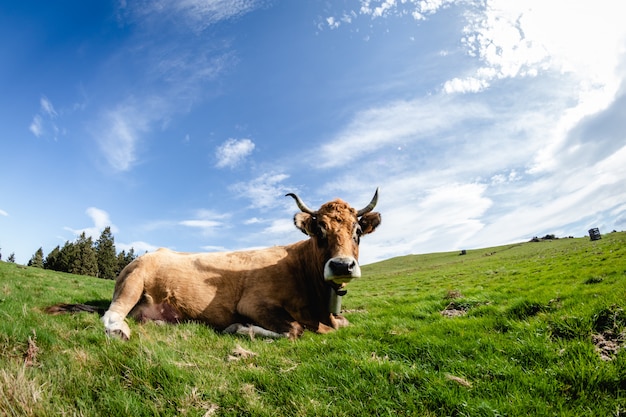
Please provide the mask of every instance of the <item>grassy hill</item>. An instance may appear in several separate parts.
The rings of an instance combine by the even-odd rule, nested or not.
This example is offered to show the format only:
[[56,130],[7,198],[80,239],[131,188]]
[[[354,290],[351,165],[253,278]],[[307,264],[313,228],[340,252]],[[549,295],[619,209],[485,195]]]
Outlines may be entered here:
[[114,282],[0,263],[0,415],[98,415],[259,416],[466,415],[470,416],[619,415],[626,410],[626,352],[620,350],[626,338],[626,233],[612,233],[593,243],[587,239],[562,239],[468,251],[463,257],[456,252],[401,257],[363,267],[364,277],[352,283],[342,305],[352,325],[325,337],[307,332],[299,341],[271,341],[219,334],[202,325],[190,323],[179,326],[130,323],[134,335],[128,343],[107,339],[96,315],[45,316],[44,307],[59,302],[84,302],[108,305]]

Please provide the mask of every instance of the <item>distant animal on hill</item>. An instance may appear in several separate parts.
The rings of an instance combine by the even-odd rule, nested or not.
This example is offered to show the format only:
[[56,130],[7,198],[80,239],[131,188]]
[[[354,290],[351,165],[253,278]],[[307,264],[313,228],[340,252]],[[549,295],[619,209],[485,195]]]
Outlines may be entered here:
[[[182,253],[164,249],[143,255],[132,262],[121,272],[116,281],[112,302],[102,318],[107,335],[129,340],[130,330],[125,320],[127,314],[140,321],[155,320],[175,323],[190,320],[202,322],[228,333],[246,333],[269,337],[297,338],[307,329],[319,333],[326,333],[348,325],[348,320],[332,307],[332,300],[345,293],[344,287],[350,281],[362,275],[358,261],[360,237],[373,232],[381,222],[381,214],[373,211],[378,199],[378,188],[370,202],[364,209],[356,210],[340,199],[325,203],[316,211],[309,209],[295,193],[286,194],[294,199],[300,211],[294,217],[294,225],[310,238],[285,246],[279,246],[258,250],[216,253]],[[51,313],[93,311],[89,306],[60,304],[47,309]]]

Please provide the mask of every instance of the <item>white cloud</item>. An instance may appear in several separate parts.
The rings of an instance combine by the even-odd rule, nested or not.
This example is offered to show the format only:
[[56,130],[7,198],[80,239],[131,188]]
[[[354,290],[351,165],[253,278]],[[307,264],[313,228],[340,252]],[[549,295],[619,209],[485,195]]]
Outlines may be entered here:
[[290,176],[286,174],[266,173],[246,183],[244,182],[237,183],[231,187],[231,190],[239,194],[239,196],[251,200],[250,208],[262,208],[277,207],[279,199],[283,199],[286,192],[289,192],[282,182]]
[[521,180],[521,177],[514,168],[507,173],[499,173],[492,176],[490,180],[490,184],[496,186],[510,183],[512,182]]
[[[189,112],[194,104],[207,94],[209,83],[237,60],[230,50],[230,41],[216,41],[212,34],[203,34],[204,29],[221,21],[236,18],[255,9],[258,2],[221,0],[213,1],[187,0],[172,2],[158,0],[120,3],[118,16],[121,24],[133,24],[137,29],[127,41],[127,46],[115,57],[122,65],[143,75],[141,81],[132,87],[131,92],[101,112],[100,117],[91,123],[90,130],[95,138],[108,164],[116,171],[130,171],[139,160],[139,145],[146,142],[149,133],[166,125],[175,114]],[[179,42],[180,36],[189,36],[189,30],[195,32],[196,42]],[[224,160],[225,164],[238,162],[235,160]]]
[[[403,0],[399,1],[395,0],[358,0],[359,7],[348,11],[343,11],[341,21],[347,23],[351,23],[358,15],[370,17],[372,19],[409,16],[416,20],[424,20],[429,15],[436,13],[439,9],[444,8],[458,1],[459,0]],[[330,16],[327,20],[330,28],[338,28],[337,18]],[[333,26],[332,21],[337,26]]]
[[[487,224],[480,235],[497,237],[502,242],[523,241],[529,239],[533,236],[556,232],[557,227],[569,235],[582,236],[594,224],[586,222],[604,212],[618,212],[626,198],[626,191],[622,185],[626,174],[626,146],[620,151],[607,159],[587,168],[580,167],[538,179],[531,183],[519,184],[507,193],[508,204],[500,203],[500,213],[485,220]],[[481,245],[481,236],[478,235],[469,240],[476,245]]]
[[200,32],[221,21],[237,18],[256,9],[260,2],[253,0],[215,0],[211,1],[199,0],[183,0],[174,2],[158,0],[156,1],[146,1],[134,2],[129,5],[125,2],[120,4],[120,12],[134,20],[138,20],[145,24],[149,24],[154,20],[161,21],[165,19],[174,20],[195,32]]
[[253,141],[249,139],[235,139],[231,138],[226,141],[216,149],[215,155],[217,160],[216,167],[221,168],[228,167],[233,168],[241,163],[245,158],[251,154],[255,147],[255,145]]
[[73,229],[69,227],[64,228],[69,231],[78,236],[84,232],[87,237],[91,237],[95,240],[99,238],[101,233],[106,227],[110,227],[113,234],[117,233],[118,229],[112,222],[109,215],[106,211],[93,207],[91,207],[86,210],[86,214],[90,217],[93,222],[94,226],[80,229]]
[[[384,19],[412,16],[415,20],[422,20],[444,8],[455,4],[463,8],[467,22],[462,40],[469,54],[478,58],[482,65],[474,74],[464,77],[455,77],[444,84],[444,92],[449,93],[481,92],[496,79],[520,77],[533,77],[546,70],[571,73],[578,78],[583,93],[603,87],[606,91],[605,98],[610,98],[620,83],[615,71],[619,63],[619,55],[625,52],[626,29],[615,0],[600,0],[596,2],[582,2],[574,4],[567,0],[531,0],[520,2],[505,0],[486,0],[482,2],[470,2],[463,0],[359,0],[357,9],[341,13],[355,17],[359,15]],[[332,16],[327,18],[330,27],[336,27],[338,17]]]
[[445,82],[443,88],[444,92],[448,94],[459,93],[475,93],[479,92],[483,90],[489,86],[489,81],[483,79],[479,79],[472,77],[462,79],[460,78],[454,78]]
[[387,11],[391,9],[396,6],[396,1],[394,0],[385,0],[380,3],[380,5],[374,8],[371,13],[373,17],[380,17],[385,15]]
[[[103,124],[109,124],[111,130],[101,132],[99,138],[99,144],[102,151],[109,164],[116,170],[121,171],[129,170],[136,159],[136,142],[140,139],[140,134],[148,127],[136,119],[128,118],[124,111],[116,110],[107,113],[104,117],[105,121]],[[136,125],[137,121],[140,124]]]
[[110,219],[109,215],[106,211],[93,207],[91,207],[86,210],[87,215],[91,217],[94,222],[94,225],[99,229],[103,229],[108,226],[110,226],[113,232],[117,230],[115,226],[112,223]]
[[417,248],[424,248],[424,252],[435,252],[460,248],[466,240],[478,233],[484,226],[481,218],[494,202],[485,195],[487,189],[485,185],[476,183],[452,183],[425,190],[421,189],[422,179],[408,176],[388,183],[383,187],[377,210],[381,212],[383,221],[380,227],[370,236],[364,237],[361,246],[361,262],[367,263],[388,258],[393,255],[414,253]]
[[1,209],[0,210],[0,216],[4,216],[7,217],[10,215],[7,212]]
[[53,119],[57,117],[58,115],[53,105],[50,100],[46,97],[42,96],[40,100],[41,110],[49,117]]
[[218,229],[224,228],[225,226],[224,220],[229,219],[232,215],[229,213],[221,214],[211,210],[201,209],[202,210],[197,210],[193,219],[188,219],[177,222],[177,224],[183,226],[200,230],[205,235],[209,235]]
[[127,252],[132,248],[136,256],[140,256],[147,252],[153,252],[160,248],[159,247],[143,241],[134,241],[130,243],[116,243],[116,248],[119,252],[123,250]]
[[[616,74],[620,54],[625,51],[626,30],[619,13],[615,12],[615,2],[611,0],[573,4],[566,0],[545,1],[539,0],[516,2],[505,0],[487,0],[484,8],[467,9],[466,15],[468,20],[463,41],[470,55],[477,57],[483,66],[465,80],[455,79],[447,82],[444,87],[445,92],[473,92],[480,91],[495,79],[536,76],[542,71],[552,70],[558,73],[568,73],[578,80],[581,91],[581,102],[589,92],[596,97],[587,97],[597,101],[596,111],[611,99],[619,85],[619,79]],[[603,90],[603,94],[597,97],[597,90]]]
[[258,7],[259,2],[252,0],[216,0],[208,2],[203,0],[183,0],[176,2],[171,2],[165,1],[160,4],[178,11],[185,16],[192,27],[196,30],[203,30],[212,25],[218,22],[239,17],[253,10]]
[[40,137],[42,136],[44,132],[43,127],[43,121],[41,116],[39,115],[35,115],[29,127],[29,129],[36,137]]
[[221,225],[221,223],[216,221],[210,220],[183,220],[179,224],[184,226],[206,230],[211,230]]
[[40,108],[38,114],[35,115],[28,129],[37,137],[42,137],[48,132],[52,132],[55,140],[57,140],[59,134],[66,134],[65,129],[58,126],[55,120],[59,115],[55,109],[51,101],[43,95],[40,99]]
[[335,19],[335,18],[331,16],[326,19],[326,21],[329,27],[332,29],[338,28],[340,26],[340,22]]
[[146,101],[140,104],[134,99],[130,99],[123,103],[118,105],[114,109],[104,112],[98,124],[97,130],[93,132],[100,148],[109,165],[116,171],[126,171],[132,168],[137,158],[137,145],[145,134],[149,132],[153,123],[160,118],[163,113],[157,101]]
[[369,109],[356,114],[348,126],[336,135],[330,142],[323,145],[320,150],[316,151],[315,157],[309,158],[316,167],[329,168],[344,165],[380,149],[391,146],[395,148],[405,143],[414,143],[426,140],[435,133],[441,134],[446,131],[453,131],[463,122],[469,120],[477,120],[491,117],[490,113],[485,106],[477,102],[468,104],[455,102],[441,96],[432,96],[425,99],[418,99],[410,101],[399,101],[387,104],[387,106]]
[[263,233],[268,235],[275,236],[278,238],[284,238],[285,235],[289,235],[295,228],[294,224],[292,219],[288,218],[289,219],[277,219],[271,222],[270,226],[269,226],[263,230]]
[[201,247],[202,250],[210,252],[225,252],[229,250],[226,247],[222,246],[215,246],[207,245]]

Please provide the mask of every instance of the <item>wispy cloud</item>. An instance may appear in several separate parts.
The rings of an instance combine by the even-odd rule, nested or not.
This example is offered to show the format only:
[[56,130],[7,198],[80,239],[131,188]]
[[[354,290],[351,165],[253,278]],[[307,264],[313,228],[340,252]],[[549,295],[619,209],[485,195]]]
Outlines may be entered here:
[[34,116],[32,121],[29,127],[29,129],[36,137],[40,137],[42,136],[44,132],[43,127],[43,120],[41,116],[37,114],[37,115]]
[[291,218],[280,218],[282,219],[277,219],[271,222],[271,224],[263,230],[264,234],[273,236],[280,237],[288,236],[291,232],[295,230],[294,223]]
[[237,18],[258,8],[262,2],[254,0],[215,0],[211,1],[199,0],[184,0],[173,2],[160,0],[154,1],[143,0],[130,3],[123,2],[120,6],[119,17],[139,21],[143,24],[151,24],[155,20],[160,22],[166,19],[175,22],[175,26],[181,26],[179,30],[183,28],[199,32],[221,21]]
[[215,154],[217,160],[216,167],[221,168],[228,167],[233,168],[241,163],[245,158],[251,154],[255,147],[255,145],[253,141],[249,139],[235,139],[231,138],[226,141],[217,148]]
[[46,97],[42,96],[40,100],[40,102],[41,110],[48,116],[52,119],[56,118],[58,115],[53,105],[50,100]]
[[103,154],[110,166],[117,171],[127,171],[132,167],[137,158],[137,146],[143,135],[150,131],[152,125],[159,116],[134,100],[130,100],[103,114],[94,131],[94,135]]
[[[255,9],[259,4],[254,1],[213,1],[186,0],[178,2],[157,1],[121,2],[118,15],[122,25],[133,23],[138,28],[112,59],[125,61],[124,67],[129,67],[143,76],[142,81],[128,90],[112,104],[104,104],[98,120],[92,122],[92,133],[108,163],[115,171],[129,171],[139,160],[138,149],[142,143],[146,145],[151,132],[164,126],[175,114],[186,113],[211,90],[208,85],[237,61],[228,41],[216,39],[213,33],[207,33],[205,29],[221,21],[236,18]],[[180,36],[188,37],[190,31],[197,40],[193,43],[180,41]],[[232,158],[223,162],[228,166],[238,161]],[[30,131],[38,131],[36,123]]]
[[201,247],[202,250],[210,252],[224,252],[229,251],[229,249],[223,246],[210,245],[206,245]]
[[287,188],[283,183],[290,176],[282,173],[266,173],[248,182],[240,182],[233,185],[230,189],[241,197],[251,201],[250,207],[259,209],[278,206],[279,199],[283,199],[286,192],[289,192]]
[[427,248],[428,253],[454,249],[481,230],[484,226],[482,218],[493,204],[493,200],[486,195],[487,185],[476,183],[453,183],[443,184],[430,188],[426,188],[423,175],[406,173],[402,178],[385,182],[381,188],[381,195],[377,209],[382,213],[383,223],[375,233],[364,238],[368,241],[361,246],[361,257],[365,263],[399,254],[413,253],[416,248]]
[[172,3],[168,2],[163,2],[163,4],[167,4],[174,8],[187,18],[192,27],[196,30],[203,30],[212,25],[223,20],[234,19],[254,10],[262,3],[254,0],[217,0],[208,2],[201,0],[184,0]]
[[184,220],[178,224],[189,227],[201,229],[206,231],[209,230],[213,230],[217,227],[221,225],[221,223],[216,221],[210,220]]
[[65,129],[60,128],[55,120],[59,116],[52,103],[45,95],[40,98],[40,105],[39,112],[33,116],[33,120],[29,126],[29,130],[38,138],[44,136],[50,132],[53,136],[54,141],[58,139],[59,134],[65,134]]
[[136,256],[140,256],[146,252],[151,252],[156,251],[159,247],[143,241],[134,241],[129,243],[121,243],[116,242],[116,248],[119,252],[123,250],[127,252],[132,248]]
[[[325,18],[325,21],[329,29],[336,29],[343,23],[349,24],[361,17],[372,19],[399,17],[409,16],[416,20],[425,20],[428,16],[433,14],[442,8],[448,7],[452,3],[466,2],[466,0],[403,0],[399,2],[396,0],[359,0],[355,5],[359,7],[350,8],[341,12],[339,17],[332,15]],[[324,25],[317,25],[321,30]]]
[[458,93],[476,93],[481,91],[485,89],[489,86],[489,81],[473,77],[461,78],[456,78],[456,77],[452,79],[445,82],[443,88],[444,92],[449,94]]
[[426,99],[417,99],[410,101],[401,101],[393,102],[381,107],[368,109],[356,114],[347,127],[321,148],[311,160],[315,161],[315,165],[322,168],[330,168],[343,165],[383,148],[397,148],[408,143],[424,142],[435,132],[441,135],[443,131],[452,131],[461,123],[469,119],[478,120],[490,117],[490,113],[485,106],[476,102],[469,105],[458,103],[441,96],[433,96]]
[[112,222],[108,213],[101,209],[94,207],[90,207],[86,210],[86,214],[92,219],[93,226],[80,229],[74,229],[69,227],[65,227],[66,230],[70,231],[77,236],[83,233],[88,237],[92,237],[94,240],[99,238],[101,233],[106,227],[110,227],[112,233],[116,233],[118,229]]
[[0,216],[4,216],[7,217],[10,215],[4,210],[0,209]]
[[231,217],[230,213],[221,214],[210,210],[197,210],[193,219],[188,219],[177,222],[179,225],[200,230],[203,234],[207,235],[221,228],[225,227],[224,221]]

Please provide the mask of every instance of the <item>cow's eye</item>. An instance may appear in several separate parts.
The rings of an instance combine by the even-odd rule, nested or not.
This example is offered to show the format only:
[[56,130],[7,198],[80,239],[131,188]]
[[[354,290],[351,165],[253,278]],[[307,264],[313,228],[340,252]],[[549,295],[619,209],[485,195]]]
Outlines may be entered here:
[[359,224],[357,223],[355,226],[353,234],[353,239],[357,244],[357,246],[360,242],[360,238],[362,234],[362,230]]
[[317,226],[316,231],[319,238],[324,239],[327,237],[327,228],[325,223],[320,221],[320,222],[317,223]]

